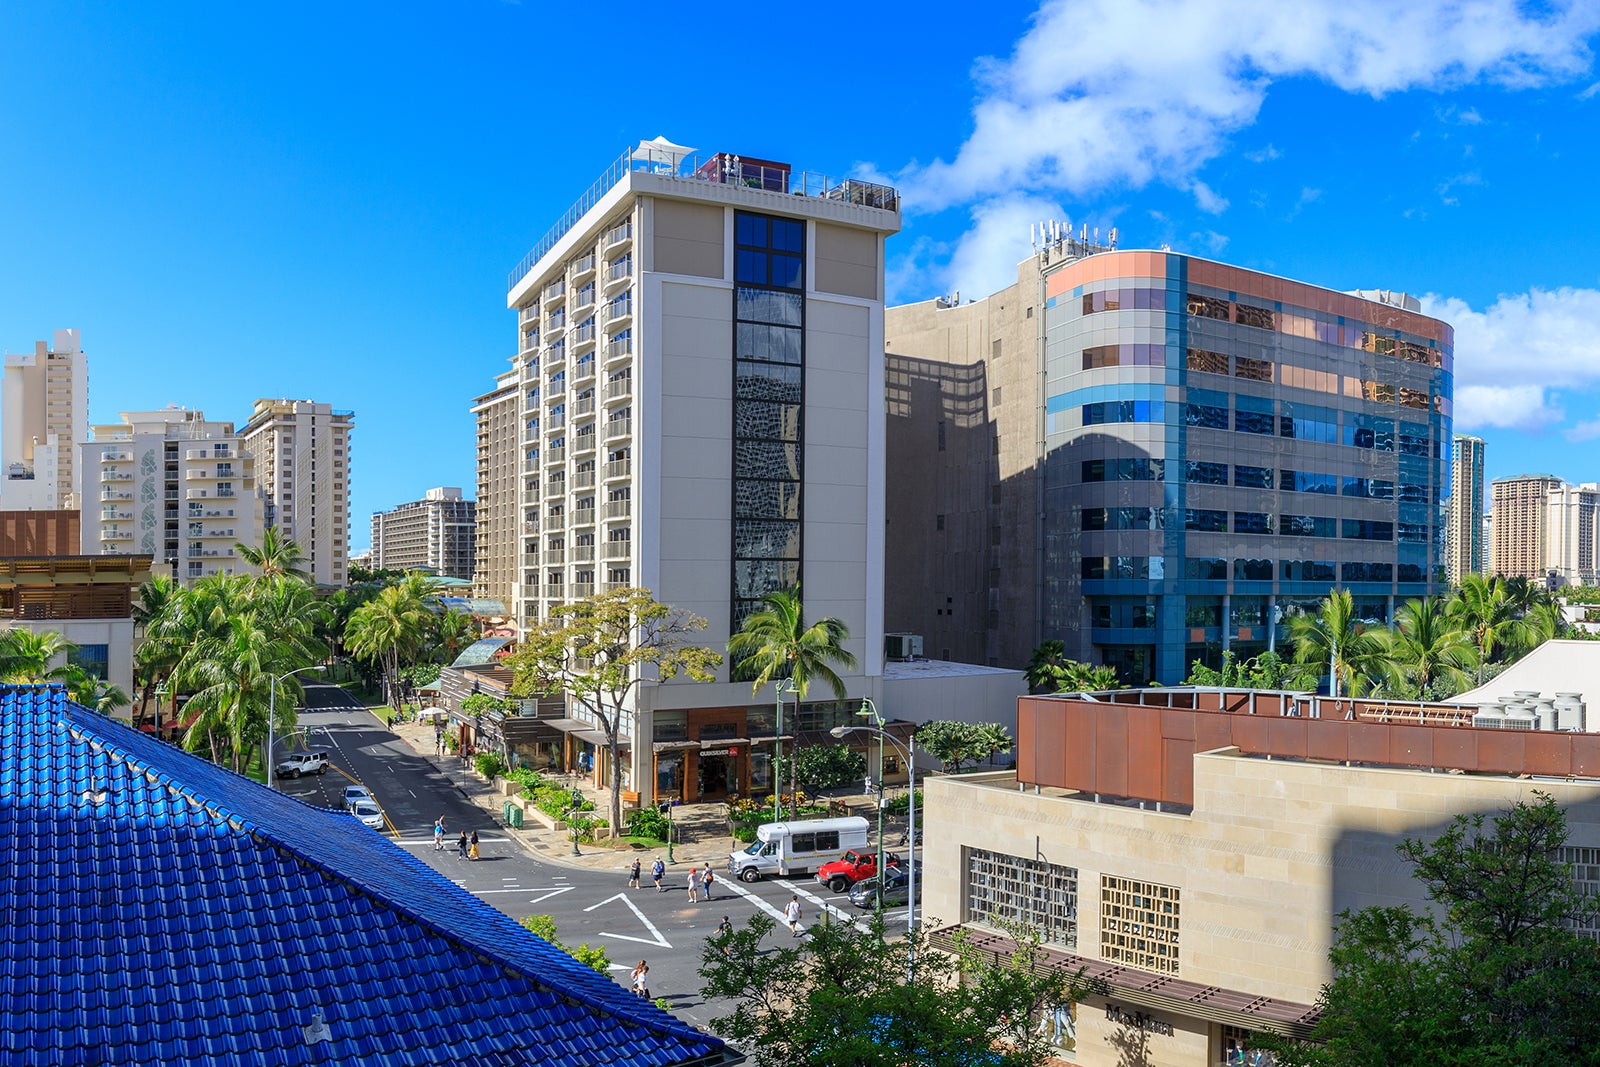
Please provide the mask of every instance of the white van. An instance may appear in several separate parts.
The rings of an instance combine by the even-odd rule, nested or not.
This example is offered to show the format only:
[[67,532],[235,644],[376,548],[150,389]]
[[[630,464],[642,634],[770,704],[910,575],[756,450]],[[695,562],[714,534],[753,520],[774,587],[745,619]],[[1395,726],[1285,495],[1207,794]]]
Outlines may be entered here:
[[747,847],[731,854],[728,866],[730,874],[747,882],[755,882],[765,875],[788,876],[811,873],[824,864],[840,858],[848,849],[865,847],[868,842],[868,821],[861,817],[838,818],[764,824],[757,828],[757,840]]

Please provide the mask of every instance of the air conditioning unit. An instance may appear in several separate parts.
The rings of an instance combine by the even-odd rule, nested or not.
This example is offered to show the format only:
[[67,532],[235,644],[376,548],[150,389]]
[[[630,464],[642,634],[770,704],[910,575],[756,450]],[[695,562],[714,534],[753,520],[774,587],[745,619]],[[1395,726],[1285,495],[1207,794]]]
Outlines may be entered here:
[[923,657],[923,635],[908,633],[885,634],[885,655],[889,660],[908,661]]

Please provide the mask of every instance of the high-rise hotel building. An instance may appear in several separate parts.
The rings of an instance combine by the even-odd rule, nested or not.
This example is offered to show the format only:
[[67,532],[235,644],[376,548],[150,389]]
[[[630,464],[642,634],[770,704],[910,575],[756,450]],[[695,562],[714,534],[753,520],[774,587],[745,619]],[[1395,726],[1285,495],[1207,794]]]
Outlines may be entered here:
[[1129,682],[1180,682],[1195,659],[1216,664],[1225,649],[1245,658],[1277,646],[1288,613],[1312,610],[1334,587],[1350,589],[1363,619],[1388,621],[1397,601],[1443,589],[1444,504],[1449,492],[1453,335],[1449,325],[1421,314],[1416,300],[1383,291],[1347,294],[1181,254],[1114,250],[1069,239],[1055,240],[1020,267],[1017,284],[977,302],[933,301],[888,310],[890,530],[887,626],[924,633],[930,650],[1014,668],[1041,639],[1061,639],[1072,657],[1115,665]]
[[347,582],[349,523],[350,463],[354,413],[311,400],[258,399],[240,435],[243,450],[251,456],[265,497],[265,525],[279,528],[285,537],[295,540],[304,554],[304,568],[317,585],[342,586]]
[[[801,172],[783,163],[724,154],[700,157],[658,139],[622,157],[566,214],[509,278],[508,306],[518,313],[517,392],[521,431],[513,444],[520,481],[516,613],[524,630],[550,618],[554,606],[611,588],[646,587],[662,602],[709,620],[697,642],[719,651],[762,595],[802,583],[806,617],[837,616],[848,624],[859,670],[844,678],[855,701],[870,692],[883,662],[883,242],[901,223],[893,189]],[[627,745],[626,787],[650,796],[712,797],[768,789],[775,706],[770,692],[754,698],[748,682],[731,682],[725,665],[716,684],[644,683],[622,731]],[[564,743],[602,784],[607,779],[591,714],[574,702]],[[480,487],[499,462],[489,417],[502,390],[478,398]],[[798,728],[820,730],[854,715],[830,702],[805,706]]]
[[1452,491],[1449,498],[1446,541],[1446,577],[1452,586],[1459,585],[1463,575],[1484,573],[1486,566],[1484,532],[1485,498],[1484,466],[1485,442],[1476,436],[1457,434],[1454,438],[1454,449],[1452,457]]

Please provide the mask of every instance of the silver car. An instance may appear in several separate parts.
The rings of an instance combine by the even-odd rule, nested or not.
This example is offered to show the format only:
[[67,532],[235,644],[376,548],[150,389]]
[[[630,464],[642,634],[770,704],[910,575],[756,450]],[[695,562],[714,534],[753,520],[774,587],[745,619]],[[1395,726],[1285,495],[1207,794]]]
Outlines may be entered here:
[[376,802],[368,798],[355,801],[349,806],[349,813],[368,827],[381,830],[384,826],[384,816]]
[[[874,877],[861,880],[850,888],[848,896],[851,903],[861,909],[884,908],[906,905],[908,898],[908,871],[904,865],[887,868],[885,887],[880,894],[880,878]],[[919,902],[922,886],[921,863],[917,862],[917,898]]]

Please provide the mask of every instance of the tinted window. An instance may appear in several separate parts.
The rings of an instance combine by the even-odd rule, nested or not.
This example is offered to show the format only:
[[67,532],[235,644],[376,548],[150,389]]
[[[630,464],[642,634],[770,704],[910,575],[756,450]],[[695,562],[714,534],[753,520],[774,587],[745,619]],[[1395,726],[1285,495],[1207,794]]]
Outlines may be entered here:
[[814,851],[816,835],[812,833],[804,833],[791,836],[791,853],[796,853]]

